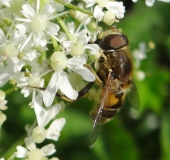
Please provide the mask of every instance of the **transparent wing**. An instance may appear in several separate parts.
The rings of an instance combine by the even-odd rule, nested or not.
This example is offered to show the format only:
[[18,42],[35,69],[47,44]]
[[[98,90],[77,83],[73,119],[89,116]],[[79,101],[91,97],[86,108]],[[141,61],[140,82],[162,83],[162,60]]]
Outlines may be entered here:
[[94,145],[100,132],[102,128],[103,124],[94,123],[93,126],[93,128],[90,136],[89,143],[89,148],[92,148]]
[[137,91],[136,85],[135,84],[133,80],[131,83],[131,87],[129,93],[128,91],[127,96],[130,106],[131,107],[132,107],[138,110],[140,107],[140,102],[139,95]]
[[102,93],[101,99],[99,104],[98,106],[98,110],[96,112],[96,117],[95,117],[91,133],[89,143],[89,147],[91,148],[93,147],[96,140],[100,132],[103,125],[103,123],[98,123],[101,122],[102,116],[102,111],[105,105],[106,99],[107,101],[108,93],[108,88],[105,87]]
[[108,78],[106,84],[103,89],[103,91],[101,97],[100,102],[97,108],[98,109],[93,111],[94,115],[92,115],[92,116],[94,120],[94,121],[91,134],[89,144],[90,149],[92,147],[93,147],[96,140],[100,132],[104,122],[105,122],[105,119],[103,119],[102,114],[103,111],[105,107],[110,106],[110,105],[112,102],[112,100],[111,100],[114,95],[113,94],[111,91],[111,86],[116,83],[114,83],[114,79],[109,73]]

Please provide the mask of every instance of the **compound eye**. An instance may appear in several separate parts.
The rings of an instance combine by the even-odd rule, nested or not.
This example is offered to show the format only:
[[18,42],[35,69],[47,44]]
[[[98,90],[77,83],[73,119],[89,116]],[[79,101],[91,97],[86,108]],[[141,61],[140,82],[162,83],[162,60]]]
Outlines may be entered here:
[[109,35],[108,35],[105,37],[99,42],[99,46],[104,50],[116,50],[121,48],[128,44],[128,40],[127,39],[124,35],[115,34],[111,34]]

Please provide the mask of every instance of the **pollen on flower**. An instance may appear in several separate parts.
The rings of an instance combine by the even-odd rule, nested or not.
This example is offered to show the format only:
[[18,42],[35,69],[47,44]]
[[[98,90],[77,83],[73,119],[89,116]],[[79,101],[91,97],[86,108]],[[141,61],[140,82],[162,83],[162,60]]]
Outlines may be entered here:
[[71,49],[71,54],[74,56],[78,56],[84,53],[84,46],[78,43],[77,43],[73,45]]
[[32,138],[34,142],[39,143],[43,142],[45,140],[46,132],[44,128],[45,127],[38,126],[34,128],[32,134]]
[[52,55],[50,61],[51,59],[51,65],[52,69],[54,69],[56,71],[60,71],[64,69],[65,68],[66,68],[67,61],[66,63],[66,61],[67,59],[64,53],[60,52],[54,52]]
[[45,30],[46,24],[46,20],[44,16],[40,14],[36,14],[32,19],[31,24],[32,29],[36,32],[39,32]]

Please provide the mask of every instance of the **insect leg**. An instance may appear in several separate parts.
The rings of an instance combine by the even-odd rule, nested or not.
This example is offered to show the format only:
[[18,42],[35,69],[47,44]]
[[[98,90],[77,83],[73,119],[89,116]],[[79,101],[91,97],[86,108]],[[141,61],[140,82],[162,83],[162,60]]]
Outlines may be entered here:
[[81,98],[81,97],[87,93],[93,85],[95,83],[93,82],[89,82],[83,89],[78,92],[78,96],[77,99]]
[[79,99],[87,93],[93,85],[95,83],[93,82],[89,82],[85,87],[78,92],[78,96],[76,100],[72,100],[67,97],[66,96],[59,93],[56,93],[56,97],[69,102],[73,102]]
[[97,82],[101,84],[102,84],[102,82],[96,73],[90,66],[91,65],[85,64],[84,66],[90,70],[93,74],[95,77]]

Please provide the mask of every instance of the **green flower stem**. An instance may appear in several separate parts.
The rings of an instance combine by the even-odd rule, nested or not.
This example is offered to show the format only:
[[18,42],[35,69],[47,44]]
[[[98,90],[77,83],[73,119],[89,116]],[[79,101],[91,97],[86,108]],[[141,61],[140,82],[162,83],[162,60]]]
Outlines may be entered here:
[[54,48],[55,51],[59,51],[59,47],[57,42],[52,36],[51,38]]
[[23,145],[24,143],[23,139],[24,139],[26,135],[25,135],[20,138],[14,143],[13,144],[2,156],[3,157],[7,160],[9,160],[13,159],[13,155],[16,150],[16,147],[19,145]]
[[15,89],[14,87],[11,88],[5,91],[6,96],[7,95],[13,92]]
[[68,30],[65,24],[61,19],[62,18],[58,17],[56,18],[59,23],[65,32],[67,36],[69,39],[70,40],[72,41],[73,40],[72,36]]
[[40,55],[39,61],[40,63],[47,59],[47,56],[45,51],[44,51],[42,52],[41,53],[41,57]]
[[81,12],[90,16],[93,16],[93,13],[89,11],[83,9],[71,4],[65,4],[63,3],[59,0],[54,0],[57,2],[63,5],[68,8]]

